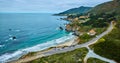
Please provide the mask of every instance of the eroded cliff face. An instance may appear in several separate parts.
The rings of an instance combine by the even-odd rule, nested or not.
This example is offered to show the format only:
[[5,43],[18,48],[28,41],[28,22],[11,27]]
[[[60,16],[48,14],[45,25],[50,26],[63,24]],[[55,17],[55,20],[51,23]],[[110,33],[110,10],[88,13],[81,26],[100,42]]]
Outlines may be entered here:
[[66,31],[71,32],[73,32],[74,35],[80,36],[81,35],[80,28],[79,26],[72,26],[69,24],[67,24],[66,27]]
[[66,31],[71,32],[72,30],[72,26],[69,25],[71,24],[67,24],[66,27]]

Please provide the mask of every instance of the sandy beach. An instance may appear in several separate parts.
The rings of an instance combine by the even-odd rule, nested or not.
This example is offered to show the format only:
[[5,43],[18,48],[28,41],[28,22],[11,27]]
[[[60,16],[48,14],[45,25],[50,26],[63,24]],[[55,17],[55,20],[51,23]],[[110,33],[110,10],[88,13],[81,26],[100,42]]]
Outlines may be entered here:
[[58,45],[55,47],[59,47],[70,46],[78,44],[78,39],[77,41],[78,37],[76,36],[73,38],[65,41],[65,42]]
[[[50,48],[36,52],[32,52],[22,56],[21,58],[19,58],[18,60],[21,60],[21,61],[18,62],[16,62],[17,60],[14,61],[8,61],[9,63],[21,63],[22,61],[25,61],[26,62],[30,61],[30,60],[37,59],[37,58],[43,57],[47,55],[44,55],[44,53],[50,52],[49,51],[55,51],[55,50],[57,51],[57,50],[61,50],[63,47],[69,47],[73,45],[77,45],[78,44],[78,40],[77,40],[78,38],[77,36],[74,36],[74,37],[65,41],[64,43],[61,43],[53,47],[50,47]],[[31,53],[34,53],[34,55],[30,55]],[[29,58],[29,59],[28,59]],[[22,59],[22,60],[21,59]]]

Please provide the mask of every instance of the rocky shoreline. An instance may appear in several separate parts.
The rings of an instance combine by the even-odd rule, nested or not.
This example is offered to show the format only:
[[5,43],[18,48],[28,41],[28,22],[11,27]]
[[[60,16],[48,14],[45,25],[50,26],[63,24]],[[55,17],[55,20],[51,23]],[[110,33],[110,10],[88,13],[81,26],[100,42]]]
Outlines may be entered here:
[[[63,53],[64,55],[64,52],[72,51],[75,50],[76,52],[76,48],[78,51],[79,48],[83,48],[83,47],[87,48],[91,45],[95,43],[102,37],[107,34],[111,31],[112,31],[113,27],[113,24],[111,23],[108,29],[97,37],[93,38],[93,39],[85,43],[81,44],[73,45],[74,46],[62,47],[59,48],[58,46],[57,48],[53,47],[43,51],[37,52],[34,54],[34,53],[31,55],[30,56],[26,55],[27,56],[23,58],[9,63],[24,63],[22,62],[26,63],[31,61],[35,62],[33,60],[37,61],[36,60],[37,58],[39,62],[40,61],[39,58],[51,57],[49,56],[53,55],[52,56],[55,54],[56,56],[56,54],[61,55],[58,53]],[[114,62],[115,63],[117,63],[113,61],[109,59],[107,61],[111,63],[113,63]],[[98,59],[103,58],[99,56]],[[87,61],[83,61],[83,60],[82,58],[82,62],[84,62],[88,61],[86,60]],[[87,58],[83,59],[85,60]],[[80,62],[81,62],[81,61],[80,60]],[[111,61],[112,61],[112,62],[111,62]]]

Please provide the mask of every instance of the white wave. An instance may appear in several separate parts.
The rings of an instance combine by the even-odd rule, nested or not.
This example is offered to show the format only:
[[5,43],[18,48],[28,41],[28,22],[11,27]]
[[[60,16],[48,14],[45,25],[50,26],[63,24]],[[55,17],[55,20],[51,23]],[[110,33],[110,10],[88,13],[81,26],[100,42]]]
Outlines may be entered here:
[[5,42],[8,42],[10,40],[14,40],[14,41],[19,39],[14,39],[11,37],[5,40]]
[[70,35],[62,37],[61,38],[50,41],[47,42],[42,44],[39,44],[35,46],[28,48],[24,49],[24,51],[27,51],[31,52],[35,51],[33,52],[45,49],[51,47],[55,46],[61,43],[63,43],[67,40],[73,38],[74,36],[70,34]]
[[10,38],[12,35],[9,35]]
[[0,45],[0,47],[3,47],[5,45]]
[[16,32],[20,32],[20,30],[15,30]]
[[7,53],[1,56],[0,57],[0,63],[5,63],[10,60],[14,60],[16,58],[17,60],[20,56],[21,55],[24,53],[21,51],[17,51],[11,54]]
[[0,57],[0,63],[4,63],[8,61],[15,60],[21,57],[21,56],[26,54],[30,52],[34,52],[46,49],[52,47],[53,47],[61,43],[63,43],[67,40],[74,38],[75,37],[71,34],[67,35],[69,36],[66,36],[53,40],[43,43],[44,44],[39,44],[35,46],[24,49],[16,51],[16,52],[9,54],[5,54],[1,56]]

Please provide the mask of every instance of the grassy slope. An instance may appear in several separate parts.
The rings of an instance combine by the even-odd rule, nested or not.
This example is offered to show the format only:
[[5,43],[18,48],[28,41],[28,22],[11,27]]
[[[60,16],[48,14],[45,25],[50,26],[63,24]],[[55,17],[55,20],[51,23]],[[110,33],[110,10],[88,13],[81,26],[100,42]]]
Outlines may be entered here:
[[[94,50],[95,52],[96,53],[100,55],[108,58],[113,59],[119,63],[120,63],[120,19],[118,19],[117,24],[113,30],[111,31],[113,32],[111,32],[107,35],[102,38],[102,40],[100,40],[95,44],[91,46]],[[115,16],[120,14],[120,0],[116,0],[108,2],[107,2],[99,5],[94,8],[90,11],[90,13],[97,14],[98,15],[102,13],[115,13],[114,16]]]
[[113,32],[111,32],[107,35],[102,38],[103,39],[105,39],[101,41],[100,39],[96,44],[92,45],[92,49],[93,47],[95,52],[96,53],[100,55],[108,58],[113,59],[119,63],[120,63],[120,20],[115,27],[112,31]]
[[85,48],[79,48],[81,49],[76,49],[76,50],[64,53],[57,54],[45,57],[38,59],[35,60],[27,63],[83,63],[83,59],[87,53],[89,51]]
[[111,2],[106,2],[95,7],[90,11],[90,13],[97,14],[106,13],[110,13],[115,12],[116,14],[120,14],[120,1],[117,2],[113,1],[109,1]]
[[95,58],[89,58],[87,61],[87,63],[109,63]]

